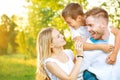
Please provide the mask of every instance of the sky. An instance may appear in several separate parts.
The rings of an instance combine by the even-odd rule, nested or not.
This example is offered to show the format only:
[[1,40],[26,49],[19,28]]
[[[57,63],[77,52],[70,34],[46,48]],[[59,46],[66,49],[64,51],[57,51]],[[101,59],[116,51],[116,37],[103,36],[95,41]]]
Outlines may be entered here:
[[[14,15],[12,14],[23,15],[26,11],[24,7],[22,6],[27,4],[26,3],[25,0],[0,0],[0,16],[3,14],[7,14],[9,16]],[[97,6],[102,2],[105,0],[93,0],[95,1],[91,0],[86,0],[88,1],[90,6]]]
[[12,14],[20,15],[24,14],[26,10],[25,9],[23,6],[25,4],[25,0],[0,0],[0,16],[3,14],[7,14],[9,16],[14,15]]
[[104,0],[87,0],[89,4],[87,5],[92,6],[99,6],[104,2],[106,1]]

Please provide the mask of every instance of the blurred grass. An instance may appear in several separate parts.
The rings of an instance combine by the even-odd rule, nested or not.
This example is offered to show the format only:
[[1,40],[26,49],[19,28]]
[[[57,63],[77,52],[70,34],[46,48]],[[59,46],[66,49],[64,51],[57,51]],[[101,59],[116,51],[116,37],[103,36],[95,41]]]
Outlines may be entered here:
[[16,54],[18,55],[6,55],[0,56],[0,80],[35,80],[35,76],[36,66],[36,60],[34,59],[25,59],[27,58],[23,55]]

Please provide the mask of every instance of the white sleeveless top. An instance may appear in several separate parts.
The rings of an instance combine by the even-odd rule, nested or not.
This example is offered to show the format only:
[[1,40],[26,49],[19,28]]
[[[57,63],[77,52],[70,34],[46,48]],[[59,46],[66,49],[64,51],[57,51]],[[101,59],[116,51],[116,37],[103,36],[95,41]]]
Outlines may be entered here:
[[44,67],[46,72],[50,78],[50,80],[60,80],[60,79],[56,77],[56,76],[49,72],[49,71],[46,67],[46,63],[49,62],[53,62],[57,64],[64,72],[67,72],[65,73],[69,75],[71,71],[72,70],[74,65],[73,61],[74,57],[73,52],[70,50],[66,49],[65,51],[64,49],[64,53],[68,56],[69,60],[68,62],[64,63],[61,62],[56,59],[52,58],[47,58],[44,62]]

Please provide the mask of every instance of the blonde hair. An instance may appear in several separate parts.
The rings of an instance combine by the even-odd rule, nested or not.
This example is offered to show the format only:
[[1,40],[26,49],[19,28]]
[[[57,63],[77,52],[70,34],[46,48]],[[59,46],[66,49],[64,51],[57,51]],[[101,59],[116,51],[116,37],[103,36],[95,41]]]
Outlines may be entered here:
[[52,41],[52,32],[53,28],[48,28],[43,30],[38,34],[37,41],[37,71],[36,80],[49,80],[49,78],[45,72],[43,62],[44,64],[44,59],[49,58],[47,57],[51,56],[51,50],[50,45]]

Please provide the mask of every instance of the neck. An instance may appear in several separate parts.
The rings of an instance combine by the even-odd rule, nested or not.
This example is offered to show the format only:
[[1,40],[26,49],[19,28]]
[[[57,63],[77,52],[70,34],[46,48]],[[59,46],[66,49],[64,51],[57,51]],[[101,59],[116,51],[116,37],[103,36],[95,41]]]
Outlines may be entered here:
[[104,30],[104,35],[102,37],[103,41],[104,40],[108,39],[110,34],[109,31],[108,27],[104,29],[105,31]]
[[61,53],[62,53],[63,49],[63,47],[55,47],[57,48],[53,48],[53,55],[57,55]]

